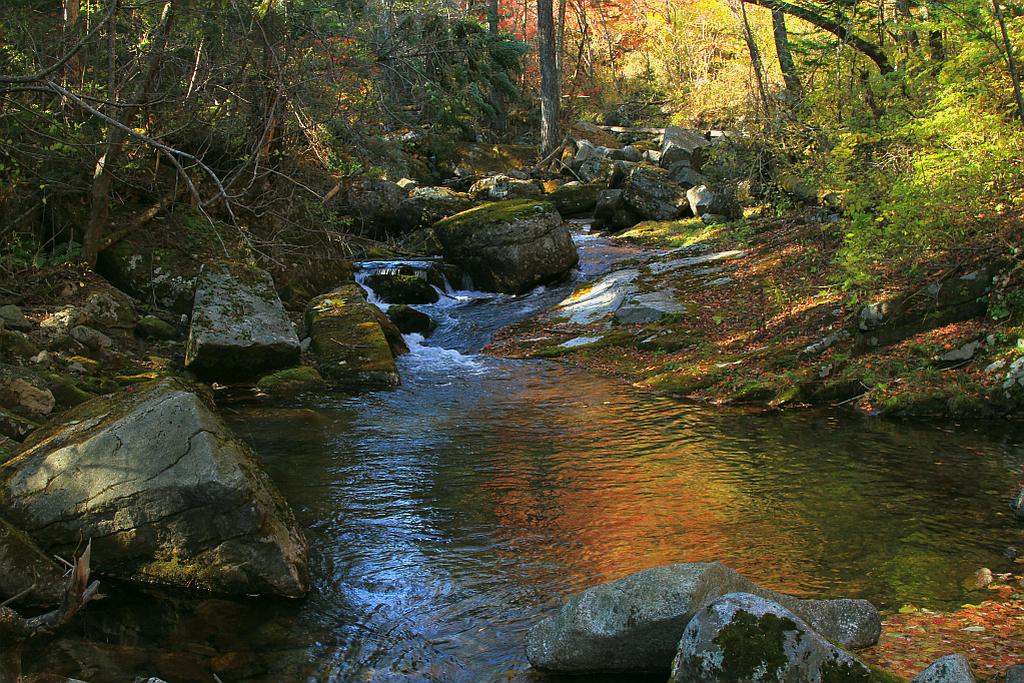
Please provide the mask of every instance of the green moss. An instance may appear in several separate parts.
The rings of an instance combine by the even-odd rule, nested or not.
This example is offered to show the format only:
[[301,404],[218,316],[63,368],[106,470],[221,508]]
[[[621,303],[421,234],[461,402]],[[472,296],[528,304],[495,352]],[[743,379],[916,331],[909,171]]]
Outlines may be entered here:
[[649,378],[647,382],[652,388],[660,392],[677,395],[689,395],[714,385],[720,380],[720,373],[713,371],[706,371],[699,368],[691,368],[681,372],[674,370],[657,374]]
[[213,587],[215,578],[208,563],[194,560],[182,560],[175,551],[163,551],[151,562],[140,567],[139,572],[141,576],[154,582],[172,585],[208,589]]
[[705,226],[699,218],[689,218],[673,221],[645,221],[618,235],[615,238],[647,246],[670,248],[687,246],[708,239],[717,232],[716,228]]
[[482,225],[494,224],[510,222],[515,220],[548,214],[555,211],[555,207],[549,202],[527,199],[514,200],[488,203],[462,212],[439,221],[435,224],[434,229],[442,234],[457,234],[475,229]]
[[778,670],[787,664],[785,649],[786,633],[799,630],[794,620],[769,613],[759,617],[741,610],[733,616],[732,621],[721,629],[713,642],[722,649],[723,657],[720,667],[727,680],[751,680],[759,670],[765,672],[758,678],[775,678]]
[[85,391],[69,378],[56,375],[53,375],[48,387],[57,403],[61,407],[72,407],[84,402],[94,397],[94,394]]
[[257,381],[257,388],[263,391],[270,392],[295,391],[317,386],[323,382],[323,378],[316,369],[306,366],[299,366],[280,370],[264,376]]
[[762,381],[751,381],[744,384],[732,394],[730,398],[737,403],[765,403],[776,396],[776,387],[774,384]]

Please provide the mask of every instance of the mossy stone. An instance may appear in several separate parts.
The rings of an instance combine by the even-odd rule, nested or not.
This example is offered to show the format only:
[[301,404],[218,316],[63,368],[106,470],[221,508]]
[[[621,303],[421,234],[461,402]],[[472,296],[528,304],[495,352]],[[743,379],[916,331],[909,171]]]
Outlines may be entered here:
[[323,378],[316,369],[308,366],[298,366],[277,371],[264,376],[257,381],[257,388],[262,391],[275,393],[306,390],[323,384]]

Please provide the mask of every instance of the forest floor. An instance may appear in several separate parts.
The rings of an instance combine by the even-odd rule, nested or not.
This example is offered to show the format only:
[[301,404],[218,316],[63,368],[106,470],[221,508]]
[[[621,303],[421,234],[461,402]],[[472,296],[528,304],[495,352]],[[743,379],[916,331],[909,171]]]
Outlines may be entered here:
[[[501,356],[554,358],[623,379],[645,389],[720,404],[751,404],[779,408],[810,404],[854,407],[870,413],[909,417],[993,417],[1007,415],[1016,409],[1020,384],[1004,389],[1018,378],[1012,362],[1024,353],[1024,330],[1001,302],[1014,297],[1003,291],[971,304],[975,309],[963,319],[946,322],[927,306],[928,285],[954,279],[977,268],[990,281],[994,251],[979,250],[970,263],[934,263],[916,272],[887,272],[872,290],[871,301],[921,300],[925,306],[906,317],[911,323],[892,343],[871,346],[858,324],[865,303],[854,291],[844,290],[835,260],[842,232],[824,223],[798,217],[748,220],[708,227],[693,219],[668,222],[645,222],[613,239],[676,252],[659,260],[686,254],[726,254],[724,259],[658,273],[657,263],[627,264],[640,269],[640,290],[674,290],[685,311],[648,324],[623,325],[608,317],[585,325],[571,323],[555,311],[502,330],[486,351]],[[583,337],[598,339],[592,343],[566,347],[565,342]]]

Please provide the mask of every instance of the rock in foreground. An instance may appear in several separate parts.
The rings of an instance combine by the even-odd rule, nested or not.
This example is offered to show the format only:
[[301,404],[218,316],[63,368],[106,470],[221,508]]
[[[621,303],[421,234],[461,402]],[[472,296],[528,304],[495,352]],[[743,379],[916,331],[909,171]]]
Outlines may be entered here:
[[70,557],[83,541],[92,538],[96,570],[127,578],[241,594],[263,593],[294,597],[305,595],[308,587],[307,546],[290,510],[253,456],[190,385],[176,380],[161,380],[115,396],[93,399],[76,408],[66,423],[41,430],[18,456],[0,467],[0,503],[9,519],[30,534],[43,549]]
[[881,621],[878,611],[868,602],[861,600],[802,600],[762,588],[721,563],[685,563],[648,569],[613,582],[593,587],[571,597],[561,609],[532,628],[528,634],[527,655],[531,664],[538,669],[565,672],[628,672],[665,671],[669,669],[684,629],[696,612],[711,600],[729,593],[746,592],[773,600],[798,615],[820,634],[844,647],[858,649],[873,645],[880,635]]
[[560,215],[550,203],[526,200],[486,204],[436,223],[435,230],[444,248],[446,258],[459,266],[470,275],[476,287],[487,292],[522,293],[540,284],[559,279],[568,273],[578,263],[578,253],[569,231],[563,223]]
[[399,385],[399,376],[392,349],[377,314],[378,310],[366,301],[359,286],[352,283],[312,300],[306,310],[306,323],[312,343],[311,347],[318,357],[321,373],[328,379],[353,389],[368,389],[393,387]]
[[945,656],[937,660],[914,678],[912,683],[975,683],[975,677],[968,661],[963,655],[956,654]]
[[253,377],[274,369],[297,365],[300,353],[299,340],[276,292],[270,275],[257,267],[237,262],[226,262],[204,268],[197,285],[185,360],[186,367],[208,379],[231,380]]
[[797,615],[771,600],[746,593],[731,593],[715,600],[699,610],[686,627],[679,644],[670,683],[751,683],[802,682],[869,683],[879,680],[866,665],[820,636]]

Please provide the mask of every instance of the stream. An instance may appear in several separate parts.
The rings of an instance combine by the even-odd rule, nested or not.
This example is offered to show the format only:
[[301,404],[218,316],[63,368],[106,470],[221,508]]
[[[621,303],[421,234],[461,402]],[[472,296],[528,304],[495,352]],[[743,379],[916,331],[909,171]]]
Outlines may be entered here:
[[[884,610],[907,604],[950,609],[970,600],[959,583],[981,566],[1007,571],[1006,547],[1024,548],[1024,530],[1006,506],[1024,467],[1024,429],[1008,424],[899,423],[839,412],[761,413],[696,405],[644,394],[615,381],[546,361],[504,360],[478,354],[496,329],[551,306],[572,290],[571,282],[516,297],[455,290],[435,305],[419,307],[441,323],[432,337],[409,336],[411,353],[400,358],[401,388],[359,395],[309,394],[283,401],[225,406],[228,421],[251,443],[305,528],[311,547],[313,591],[303,602],[177,594],[104,582],[107,599],[89,606],[63,636],[28,653],[29,671],[58,671],[96,683],[130,681],[133,675],[159,675],[172,683],[230,681],[439,681],[455,683],[556,680],[529,671],[523,652],[526,630],[574,591],[654,565],[720,559],[765,586],[807,596],[868,598]],[[581,279],[589,279],[643,252],[580,233]]]

